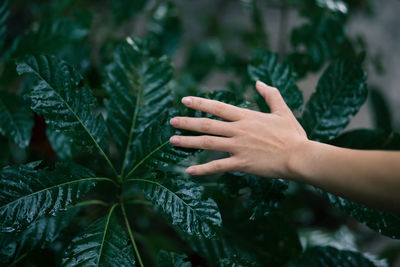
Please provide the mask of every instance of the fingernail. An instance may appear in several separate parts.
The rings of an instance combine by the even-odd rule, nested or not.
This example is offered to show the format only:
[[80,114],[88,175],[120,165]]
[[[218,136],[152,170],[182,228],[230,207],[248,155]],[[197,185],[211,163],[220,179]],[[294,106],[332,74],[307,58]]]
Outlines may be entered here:
[[170,138],[170,143],[174,144],[178,144],[179,142],[179,138],[175,136],[174,136]]
[[192,99],[189,97],[186,97],[182,98],[182,103],[186,105],[191,105],[192,103]]
[[177,118],[173,118],[170,120],[170,124],[173,126],[177,126],[179,122],[179,119]]
[[261,81],[259,79],[256,83],[257,88],[258,87],[260,86],[264,86],[266,84]]
[[194,174],[195,172],[195,168],[191,167],[190,167],[186,169],[186,173],[190,174]]

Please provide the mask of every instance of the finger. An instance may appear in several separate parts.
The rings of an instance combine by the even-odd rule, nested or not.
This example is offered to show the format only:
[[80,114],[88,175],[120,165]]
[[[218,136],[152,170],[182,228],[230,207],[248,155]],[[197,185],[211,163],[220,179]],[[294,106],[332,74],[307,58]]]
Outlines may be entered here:
[[198,165],[189,167],[186,171],[188,174],[193,175],[205,175],[218,173],[230,171],[234,170],[237,166],[237,162],[236,161],[233,157],[228,157],[230,158],[226,158],[212,161],[205,164]]
[[261,81],[257,81],[256,83],[256,87],[258,91],[265,100],[271,110],[272,113],[280,111],[286,111],[289,109],[288,108],[285,102],[278,89],[275,88],[267,85]]
[[223,103],[219,101],[206,99],[198,97],[184,97],[181,102],[186,106],[193,109],[202,111],[219,117],[231,121],[236,121],[241,119],[245,110],[241,108],[236,107],[232,105]]
[[226,152],[230,152],[232,148],[232,142],[229,138],[210,136],[205,135],[203,136],[172,136],[169,141],[175,146],[190,148],[204,149],[209,150],[221,151]]
[[205,118],[201,118],[179,117],[175,117],[170,120],[170,124],[175,127],[181,129],[189,130],[204,133],[216,135],[226,136],[233,137],[233,127],[228,122],[224,122],[216,120]]

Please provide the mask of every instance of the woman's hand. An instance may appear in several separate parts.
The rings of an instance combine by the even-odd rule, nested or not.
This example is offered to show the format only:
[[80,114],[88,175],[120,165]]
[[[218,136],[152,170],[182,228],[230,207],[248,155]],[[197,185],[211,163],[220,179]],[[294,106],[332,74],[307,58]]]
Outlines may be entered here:
[[181,100],[187,107],[205,112],[223,118],[229,122],[226,122],[204,118],[176,117],[170,120],[171,125],[177,128],[199,132],[212,135],[194,136],[171,136],[170,142],[176,146],[229,152],[231,157],[212,161],[205,164],[189,167],[186,172],[193,175],[202,175],[230,171],[239,171],[266,177],[281,177],[290,178],[292,174],[290,168],[290,163],[296,152],[308,140],[305,132],[294,116],[277,89],[260,82],[256,82],[256,87],[258,91],[264,98],[272,113],[263,113],[237,107],[213,100],[196,97],[186,97]]

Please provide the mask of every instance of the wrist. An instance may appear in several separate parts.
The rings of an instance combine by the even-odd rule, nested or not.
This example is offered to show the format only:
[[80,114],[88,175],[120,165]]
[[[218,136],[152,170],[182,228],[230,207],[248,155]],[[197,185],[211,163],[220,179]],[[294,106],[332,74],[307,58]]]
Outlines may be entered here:
[[324,144],[315,141],[307,140],[302,141],[298,142],[293,148],[289,156],[287,168],[287,178],[294,181],[311,184],[316,181],[312,181],[313,173],[316,165],[317,165],[320,157],[319,153],[322,151]]

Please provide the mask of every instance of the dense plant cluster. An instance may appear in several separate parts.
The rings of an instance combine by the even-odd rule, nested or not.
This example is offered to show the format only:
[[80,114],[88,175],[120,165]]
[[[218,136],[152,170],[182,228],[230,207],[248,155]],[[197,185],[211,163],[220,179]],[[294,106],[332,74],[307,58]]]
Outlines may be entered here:
[[[168,140],[177,131],[168,124],[169,119],[178,114],[203,117],[212,115],[181,109],[179,97],[190,94],[199,95],[243,107],[269,112],[268,107],[254,89],[254,81],[260,80],[278,88],[287,104],[297,115],[310,139],[342,146],[363,149],[400,149],[400,138],[387,124],[376,130],[363,129],[341,133],[368,97],[367,77],[363,67],[372,61],[365,46],[347,36],[346,23],[353,11],[370,12],[370,4],[362,1],[318,0],[292,1],[237,1],[252,24],[252,28],[241,33],[225,27],[217,18],[227,1],[220,1],[217,12],[210,14],[203,26],[206,33],[204,38],[187,46],[183,64],[174,68],[170,58],[182,57],[184,29],[182,22],[183,7],[174,1],[85,1],[65,0],[61,1],[2,2],[0,6],[0,44],[1,48],[0,105],[0,261],[2,265],[54,266],[378,266],[385,265],[390,258],[382,259],[356,251],[355,234],[342,225],[349,215],[382,234],[396,239],[400,238],[400,216],[369,208],[323,191],[273,177],[269,179],[233,172],[204,177],[189,177],[182,171],[187,165],[217,157],[216,153],[174,148]],[[289,9],[295,9],[308,21],[292,30],[289,49],[275,53],[268,50],[269,42],[262,11],[266,4],[279,7],[284,14]],[[306,104],[296,83],[308,73],[322,71],[315,91]],[[223,91],[206,92],[201,85],[215,72],[222,72],[232,78]],[[315,226],[333,230],[321,233],[324,244],[315,240]],[[240,50],[253,51],[251,55],[238,52],[237,48],[228,45],[233,38],[238,39]],[[133,22],[144,26],[139,38],[130,30]],[[321,223],[320,217],[328,218],[329,222]],[[28,19],[19,22],[28,13]]]

